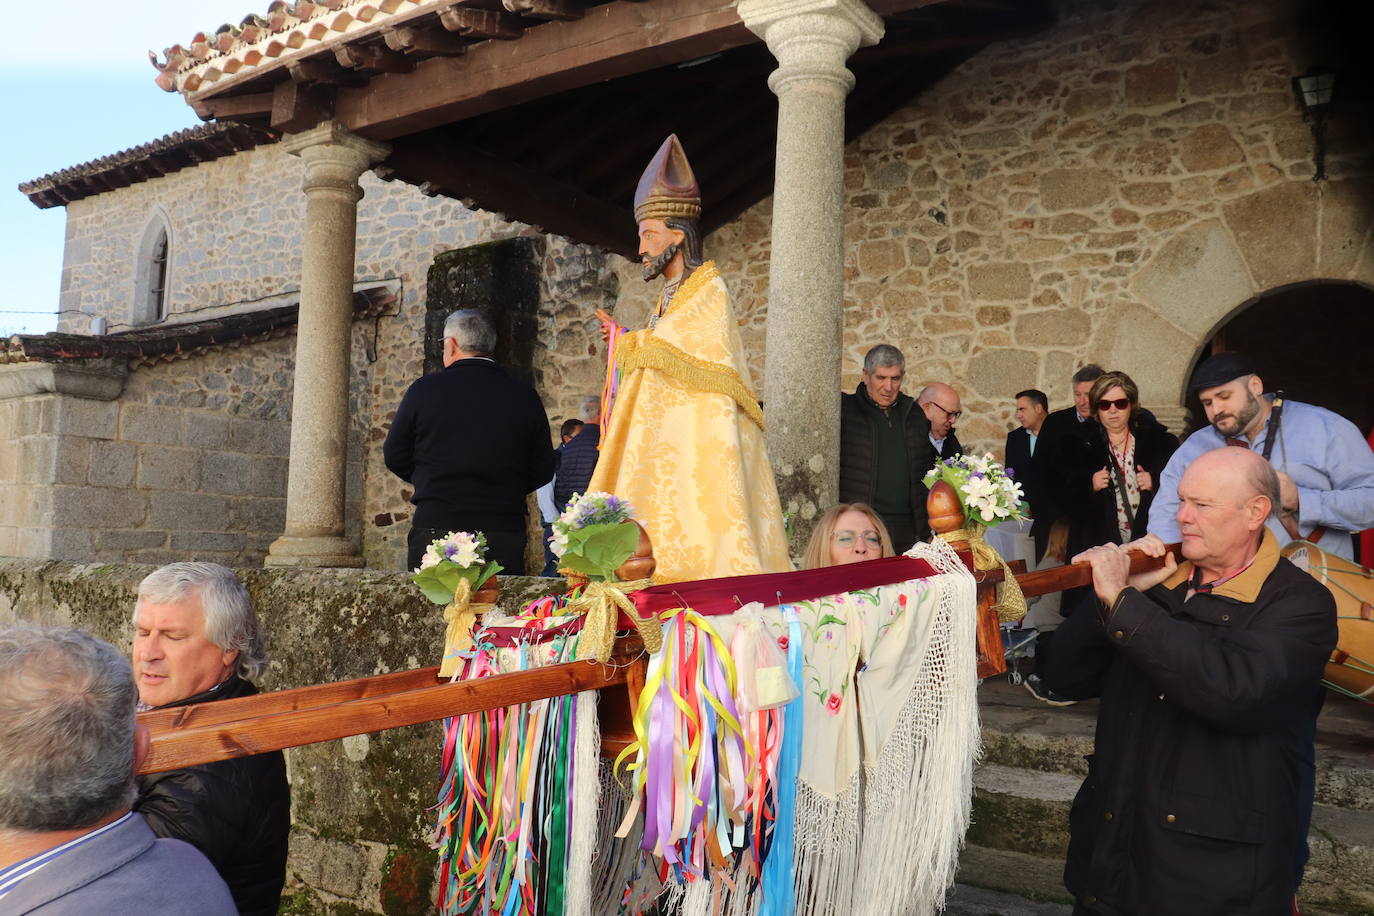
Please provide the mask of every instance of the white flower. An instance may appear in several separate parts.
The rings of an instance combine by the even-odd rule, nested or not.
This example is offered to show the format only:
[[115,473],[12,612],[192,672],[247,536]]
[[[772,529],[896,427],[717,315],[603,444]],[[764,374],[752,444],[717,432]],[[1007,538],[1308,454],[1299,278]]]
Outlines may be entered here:
[[426,550],[422,557],[420,567],[415,571],[418,572],[430,568],[436,565],[440,562],[440,558],[435,549],[434,545],[430,545]]
[[998,487],[988,478],[981,476],[971,476],[959,489],[968,496],[968,503],[980,506],[995,499]]
[[555,529],[555,532],[550,539],[550,549],[553,554],[560,558],[565,554],[568,547],[568,537],[565,531]]

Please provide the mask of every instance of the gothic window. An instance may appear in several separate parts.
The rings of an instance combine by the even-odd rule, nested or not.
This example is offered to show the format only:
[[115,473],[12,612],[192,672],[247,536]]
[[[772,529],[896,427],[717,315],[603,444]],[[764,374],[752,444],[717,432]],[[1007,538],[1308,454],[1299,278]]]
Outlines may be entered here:
[[159,210],[154,213],[146,228],[140,245],[136,267],[132,322],[135,326],[159,322],[167,319],[169,300],[169,269],[171,261],[171,236],[166,216]]

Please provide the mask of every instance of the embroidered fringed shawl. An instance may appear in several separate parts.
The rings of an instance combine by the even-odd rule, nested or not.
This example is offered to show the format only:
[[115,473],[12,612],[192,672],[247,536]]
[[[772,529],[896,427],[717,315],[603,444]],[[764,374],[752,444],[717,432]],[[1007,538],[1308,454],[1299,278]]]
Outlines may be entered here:
[[[773,607],[746,606],[734,614],[706,617],[687,609],[665,612],[664,649],[652,657],[635,724],[637,743],[615,764],[597,760],[593,693],[567,698],[452,721],[450,747],[488,749],[448,769],[468,774],[447,779],[443,822],[451,826],[441,853],[445,913],[640,913],[668,894],[686,916],[776,914],[927,914],[941,908],[968,822],[977,738],[974,583],[949,546],[941,543],[912,549],[938,571],[936,576]],[[528,630],[541,647],[497,649],[479,633],[473,674],[572,658],[578,620],[553,615]],[[760,638],[775,642],[785,675],[752,665]],[[758,709],[787,680],[800,692],[790,703]],[[502,856],[480,857],[487,835],[500,836]],[[551,803],[560,786],[566,788],[567,806]]]

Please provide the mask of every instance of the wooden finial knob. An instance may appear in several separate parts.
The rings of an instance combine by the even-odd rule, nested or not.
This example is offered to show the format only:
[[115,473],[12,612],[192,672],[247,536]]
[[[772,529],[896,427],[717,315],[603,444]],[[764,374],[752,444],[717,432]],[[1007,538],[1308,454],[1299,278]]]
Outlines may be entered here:
[[637,522],[633,522],[639,529],[639,538],[633,555],[622,564],[616,571],[616,577],[622,581],[632,581],[649,578],[653,575],[656,568],[656,561],[653,556],[651,540],[646,530]]
[[962,529],[965,521],[961,503],[956,492],[951,485],[943,480],[939,480],[931,487],[927,501],[928,522],[932,531],[937,535]]

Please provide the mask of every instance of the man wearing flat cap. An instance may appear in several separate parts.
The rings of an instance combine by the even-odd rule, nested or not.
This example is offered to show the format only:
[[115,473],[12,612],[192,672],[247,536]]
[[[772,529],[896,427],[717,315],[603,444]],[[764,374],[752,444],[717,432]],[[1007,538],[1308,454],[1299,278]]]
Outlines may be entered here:
[[1374,454],[1353,423],[1324,408],[1267,394],[1252,362],[1241,353],[1228,352],[1211,356],[1197,367],[1189,388],[1199,397],[1210,425],[1194,432],[1173,455],[1161,474],[1157,495],[1150,509],[1148,530],[1167,543],[1180,540],[1175,515],[1179,504],[1177,489],[1186,467],[1203,452],[1234,445],[1255,451],[1268,459],[1278,473],[1281,503],[1267,523],[1281,543],[1302,538],[1319,543],[1326,553],[1353,560],[1352,533],[1374,526]]
[[699,188],[676,135],[668,136],[640,179],[634,200],[645,282],[661,277],[666,281],[647,329],[625,331],[602,311],[603,334],[612,341],[619,384],[602,437],[600,457],[588,489],[611,492],[629,501],[653,542],[659,581],[677,581],[789,570],[788,549],[776,487],[764,442],[762,409],[748,382],[748,368],[728,288],[713,262],[703,259],[698,224],[701,207]]

